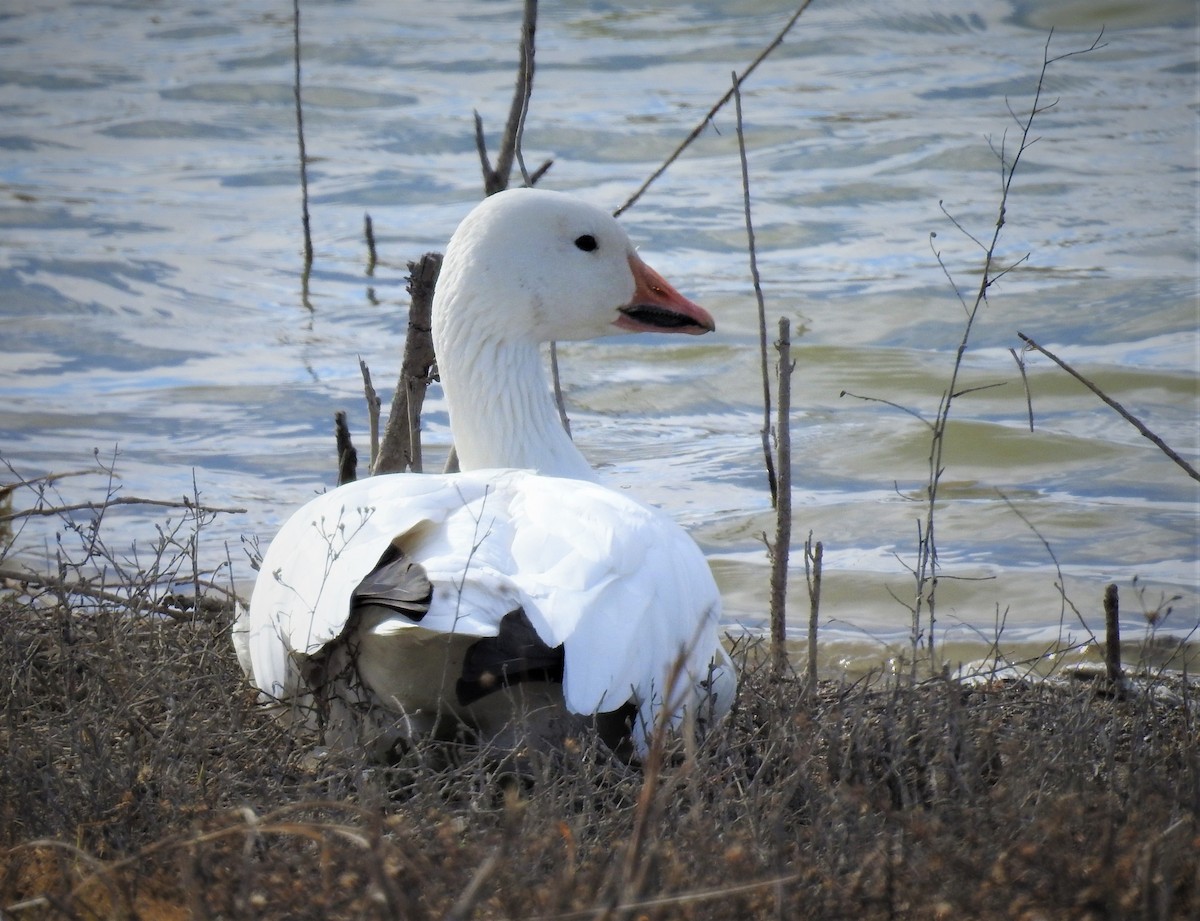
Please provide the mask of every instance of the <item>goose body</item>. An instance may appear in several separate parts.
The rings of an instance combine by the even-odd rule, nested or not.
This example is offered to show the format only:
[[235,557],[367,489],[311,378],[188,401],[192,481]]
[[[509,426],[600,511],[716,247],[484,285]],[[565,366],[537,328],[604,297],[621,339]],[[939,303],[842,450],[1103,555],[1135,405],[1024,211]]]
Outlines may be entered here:
[[320,716],[335,735],[384,750],[400,737],[468,731],[501,747],[517,747],[533,736],[555,738],[590,721],[614,748],[626,738],[643,754],[657,726],[719,719],[732,703],[737,678],[719,640],[720,595],[700,548],[668,515],[602,485],[562,428],[541,368],[539,344],[548,340],[589,338],[627,331],[706,332],[714,327],[710,315],[683,297],[639,259],[621,227],[607,214],[564,194],[523,189],[500,193],[484,201],[463,221],[448,246],[434,300],[434,342],[462,473],[445,475],[400,474],[372,477],[334,489],[303,506],[283,525],[266,552],[249,607],[234,630],[242,667],[265,696]]

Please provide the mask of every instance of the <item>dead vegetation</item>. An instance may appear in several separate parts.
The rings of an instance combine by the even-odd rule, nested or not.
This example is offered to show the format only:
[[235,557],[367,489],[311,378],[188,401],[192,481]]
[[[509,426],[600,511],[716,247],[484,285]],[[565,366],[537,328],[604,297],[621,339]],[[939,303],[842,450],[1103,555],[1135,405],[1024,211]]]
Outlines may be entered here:
[[0,742],[0,916],[7,918],[583,918],[1187,918],[1200,914],[1200,763],[1195,690],[1178,680],[1119,695],[1106,682],[961,684],[938,678],[921,683],[823,684],[810,700],[799,680],[772,681],[769,656],[757,645],[735,649],[745,677],[734,717],[699,744],[666,749],[660,768],[637,770],[612,761],[598,743],[584,739],[552,759],[530,760],[517,772],[474,750],[429,745],[412,748],[394,765],[380,768],[283,731],[255,701],[230,650],[228,609],[171,618],[100,599],[85,611],[51,591],[11,587],[0,600],[5,701]]

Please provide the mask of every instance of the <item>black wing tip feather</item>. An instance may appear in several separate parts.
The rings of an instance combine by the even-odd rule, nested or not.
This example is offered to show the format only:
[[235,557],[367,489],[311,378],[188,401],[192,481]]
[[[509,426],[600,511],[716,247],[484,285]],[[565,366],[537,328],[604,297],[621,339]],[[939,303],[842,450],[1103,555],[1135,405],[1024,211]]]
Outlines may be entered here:
[[472,644],[464,657],[463,672],[456,684],[456,695],[461,706],[469,705],[494,692],[524,681],[563,683],[564,655],[562,646],[550,647],[540,638],[523,610],[518,608],[503,617],[496,637],[484,637]]
[[350,612],[352,617],[378,611],[399,613],[419,624],[429,610],[433,588],[422,565],[406,557],[401,549],[390,544],[377,564],[351,593]]

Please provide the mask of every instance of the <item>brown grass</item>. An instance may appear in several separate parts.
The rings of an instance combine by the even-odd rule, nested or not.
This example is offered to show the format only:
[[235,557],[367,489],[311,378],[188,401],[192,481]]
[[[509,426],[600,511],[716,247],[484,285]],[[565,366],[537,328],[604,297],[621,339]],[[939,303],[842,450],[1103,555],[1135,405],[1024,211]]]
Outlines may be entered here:
[[1183,918],[1200,916],[1200,767],[1196,702],[1182,683],[1122,696],[1088,683],[964,686],[947,680],[867,686],[825,683],[809,702],[797,682],[772,683],[757,646],[737,649],[746,679],[733,717],[698,746],[672,745],[660,771],[623,767],[586,739],[557,756],[528,759],[516,773],[475,750],[417,745],[391,767],[374,766],[282,731],[255,702],[229,649],[229,611],[170,618],[103,603],[80,606],[12,591],[0,599],[0,665],[5,695],[0,750],[0,917],[8,918],[912,918]]

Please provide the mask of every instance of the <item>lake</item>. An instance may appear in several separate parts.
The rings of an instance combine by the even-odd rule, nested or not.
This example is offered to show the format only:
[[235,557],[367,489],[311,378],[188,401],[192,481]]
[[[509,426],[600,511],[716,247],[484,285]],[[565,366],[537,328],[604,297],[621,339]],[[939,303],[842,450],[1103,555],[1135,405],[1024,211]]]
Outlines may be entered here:
[[[893,664],[909,650],[912,577],[931,444],[928,425],[948,385],[968,306],[979,285],[982,247],[997,223],[1004,156],[1015,154],[1049,42],[1050,56],[1102,45],[1049,66],[1039,113],[1012,185],[997,253],[1001,267],[1020,264],[993,284],[971,334],[946,437],[936,529],[940,568],[935,637],[952,663],[987,656],[997,634],[1013,659],[1102,635],[1104,585],[1118,583],[1127,641],[1152,640],[1158,662],[1200,628],[1198,484],[1099,399],[1038,354],[1025,356],[1035,430],[1015,359],[1019,330],[1056,351],[1196,466],[1200,453],[1197,215],[1197,11],[1193,2],[1099,5],[1073,1],[946,4],[857,0],[813,5],[743,86],[744,128],[759,265],[772,339],[780,315],[792,322],[794,519],[791,636],[805,639],[808,603],[800,548],[809,532],[824,544],[821,661],[832,672]],[[91,470],[57,483],[56,501],[97,501],[110,486],[92,453],[115,468],[117,494],[245,508],[205,527],[200,554],[207,569],[229,562],[239,587],[253,580],[242,539],[266,541],[292,508],[334,480],[333,412],[345,409],[363,454],[367,419],[357,359],[366,360],[388,406],[406,326],[405,262],[440,248],[482,191],[471,113],[479,111],[494,153],[512,94],[521,11],[518,2],[397,3],[367,0],[302,4],[303,97],[315,265],[304,290],[290,6],[257,2],[170,3],[12,2],[0,16],[0,457],[22,477]],[[732,634],[765,630],[769,566],[761,535],[774,529],[763,464],[757,304],[751,288],[735,115],[730,105],[622,218],[650,264],[717,317],[718,333],[700,339],[641,336],[563,345],[559,357],[575,438],[609,483],[672,512],[705,548],[721,585]],[[745,0],[656,4],[654,10],[544,3],[537,31],[536,79],[522,147],[529,168],[554,160],[542,183],[615,210],[654,171],[790,18],[794,6]],[[164,513],[134,506],[111,510],[103,532],[113,548],[153,544]],[[59,521],[37,519],[20,527],[14,554],[33,567],[53,566]],[[425,440],[434,457],[450,446],[446,411],[435,386],[426,407]],[[369,275],[363,224],[371,214],[381,262]]]

